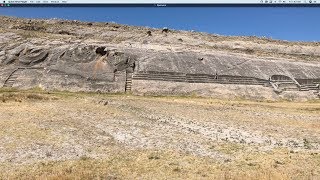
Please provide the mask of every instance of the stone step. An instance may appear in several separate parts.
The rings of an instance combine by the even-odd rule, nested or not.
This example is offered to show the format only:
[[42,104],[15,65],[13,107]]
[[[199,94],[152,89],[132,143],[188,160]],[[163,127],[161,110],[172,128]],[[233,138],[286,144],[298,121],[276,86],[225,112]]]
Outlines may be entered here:
[[185,76],[135,76],[132,78],[185,78]]
[[170,78],[156,77],[142,77],[144,78],[140,77],[135,77],[133,79],[149,80],[156,79],[162,79],[167,80],[165,79],[172,80],[177,80],[175,79],[180,80],[182,80],[180,79],[185,80],[185,78]]
[[[138,73],[140,74],[135,74],[132,79],[143,80],[169,81],[180,82],[199,83],[212,83],[231,84],[240,84],[259,85],[264,85],[269,82],[265,81],[259,81],[255,79],[251,78],[244,78],[224,79],[215,79],[215,76],[208,76],[202,75],[196,76],[189,76],[165,74],[146,74]],[[294,82],[289,82],[292,83]]]
[[256,82],[254,81],[247,81],[243,80],[239,81],[234,80],[230,80],[228,81],[224,81],[227,82]]
[[211,80],[205,79],[185,79],[185,81],[199,81],[204,82],[202,81],[206,82],[209,82]]
[[291,80],[271,80],[274,82],[294,82]]
[[246,78],[234,78],[231,80],[237,80],[238,81],[245,80],[254,81],[256,79]]
[[320,89],[318,87],[314,87],[313,85],[313,87],[311,86],[307,87],[303,86],[301,86],[301,88],[310,89],[316,89],[314,90]]
[[133,80],[132,75],[133,74],[128,74],[126,75],[126,79],[125,90],[126,92],[131,91],[132,83],[132,78]]
[[19,74],[25,69],[18,69],[13,72],[12,73],[5,82],[3,86],[4,87],[12,87],[14,84],[16,80],[19,76]]
[[15,80],[9,80],[5,81],[9,83],[10,82],[15,82]]
[[137,75],[142,76],[185,76],[187,75],[179,74],[144,74],[139,73],[132,75],[135,76],[139,76]]
[[[160,78],[167,79],[174,79],[178,78],[190,80],[213,80],[228,81],[232,81],[239,82],[237,81],[250,82],[256,82],[256,80],[251,78],[247,78],[229,79],[215,79],[215,77],[201,76],[171,76],[155,75],[149,76],[137,74],[133,76],[133,79],[141,79],[145,78],[152,79],[162,79]],[[263,83],[267,83],[265,82],[260,82]]]
[[277,82],[281,85],[282,84],[296,84],[293,82]]
[[186,80],[183,78],[169,78],[155,77],[151,77],[153,78],[148,78],[146,79],[155,80],[173,80],[171,81],[178,80]]
[[186,79],[210,79],[207,77],[186,77]]
[[134,76],[137,75],[152,76],[157,76],[155,75],[160,76],[186,76],[186,74],[173,74],[159,73],[153,73],[155,74],[151,73],[135,73]]
[[207,76],[184,76],[187,78],[197,78],[195,79],[200,78],[210,78]]
[[267,83],[265,82],[247,81],[226,81],[215,79],[190,79],[174,78],[176,79],[170,78],[156,78],[152,77],[146,78],[136,78],[136,77],[133,79],[142,80],[151,80],[168,81],[184,82],[197,83],[216,83],[233,84],[245,84],[260,85],[264,85]]
[[312,89],[316,89],[314,90],[320,89],[316,86],[301,86],[301,88]]
[[280,88],[281,90],[288,91],[299,91],[299,89],[297,88]]
[[235,82],[229,81],[231,82],[223,82],[221,83],[225,83],[238,84],[259,84],[263,85],[264,83],[248,82]]
[[320,88],[316,87],[310,87],[308,88],[299,88],[302,89],[314,90],[318,90]]
[[7,83],[4,85],[9,85],[10,86],[14,84],[15,83]]
[[164,79],[166,80],[161,80],[163,81],[176,82],[188,82],[184,80],[172,80]]
[[14,85],[12,84],[4,84],[3,87],[12,87]]

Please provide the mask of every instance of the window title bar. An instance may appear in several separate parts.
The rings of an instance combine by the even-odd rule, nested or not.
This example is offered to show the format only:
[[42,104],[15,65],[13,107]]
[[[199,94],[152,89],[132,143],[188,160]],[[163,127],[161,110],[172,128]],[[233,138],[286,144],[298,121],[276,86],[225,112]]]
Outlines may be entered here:
[[6,0],[0,0],[0,7],[70,7],[68,6],[75,7],[320,7],[320,0],[240,0],[177,0],[120,0],[63,0]]
[[91,1],[85,0],[55,0],[51,1],[47,0],[10,0],[6,1],[3,1],[3,4],[316,4],[320,2],[320,0],[240,0],[242,1],[236,0],[147,0],[149,1],[143,0],[89,0]]

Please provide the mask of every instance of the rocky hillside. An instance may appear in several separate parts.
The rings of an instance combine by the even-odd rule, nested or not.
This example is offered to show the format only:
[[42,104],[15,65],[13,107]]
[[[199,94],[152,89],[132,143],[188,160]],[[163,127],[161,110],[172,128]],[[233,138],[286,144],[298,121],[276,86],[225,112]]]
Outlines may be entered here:
[[[310,84],[315,90],[320,79],[320,48],[318,42],[290,42],[254,37],[234,37],[203,33],[168,29],[159,29],[121,25],[107,22],[103,23],[84,22],[54,19],[43,20],[14,18],[10,17],[0,17],[1,21],[0,28],[0,87],[30,88],[39,86],[45,89],[52,89],[75,91],[123,92],[129,89],[137,93],[144,92],[148,85],[139,80],[165,80],[183,82],[239,84],[272,86],[268,81],[271,77],[280,75],[296,87],[289,87],[293,89],[303,89],[307,90]],[[182,84],[178,89],[191,89]],[[308,87],[300,87],[304,82]],[[159,75],[156,73],[172,73]],[[140,74],[146,71],[150,74]],[[277,83],[274,87],[277,91]],[[200,78],[199,75],[206,75]]]
[[2,43],[10,40],[22,41],[33,40],[32,42],[44,45],[64,43],[98,43],[111,44],[120,46],[124,46],[165,51],[187,51],[202,52],[206,53],[225,52],[249,55],[258,55],[259,57],[274,58],[280,58],[293,59],[297,61],[311,61],[320,62],[320,42],[294,42],[275,40],[263,37],[247,36],[249,37],[225,36],[198,32],[173,30],[169,29],[168,33],[163,33],[161,29],[123,25],[108,22],[104,23],[85,22],[54,19],[43,20],[33,19],[23,19],[1,16],[0,30],[3,36],[1,39]]

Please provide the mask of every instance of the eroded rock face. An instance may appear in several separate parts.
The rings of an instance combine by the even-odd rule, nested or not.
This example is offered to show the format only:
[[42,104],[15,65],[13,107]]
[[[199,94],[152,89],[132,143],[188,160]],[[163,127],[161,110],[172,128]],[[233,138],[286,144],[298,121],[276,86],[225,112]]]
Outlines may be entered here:
[[44,48],[40,47],[33,47],[29,48],[27,47],[21,52],[20,52],[18,57],[19,63],[23,64],[24,65],[31,65],[31,66],[42,62],[48,57],[49,51]]
[[[107,47],[94,45],[80,44],[56,46],[38,46],[34,44],[27,43],[8,49],[11,47],[5,47],[2,54],[0,54],[1,60],[1,68],[3,71],[10,68],[4,76],[8,78],[3,78],[2,87],[9,81],[15,81],[12,85],[12,87],[21,88],[25,89],[40,86],[46,89],[51,89],[75,91],[89,91],[112,92],[123,92],[126,73],[133,72],[135,62],[135,58],[133,56],[116,49],[108,49]],[[23,71],[16,71],[17,68],[24,69]]]
[[[125,40],[131,38],[126,31],[132,31],[132,28],[107,24],[104,32],[97,37],[98,32],[104,27],[100,25],[77,22],[54,21],[42,22],[31,21],[25,26],[32,27],[40,27],[45,24],[46,29],[28,28],[17,25],[10,27],[16,30],[14,33],[9,31],[0,34],[0,65],[1,71],[0,86],[26,89],[39,86],[45,89],[54,90],[116,92],[124,92],[128,86],[135,94],[173,94],[180,94],[201,92],[200,95],[211,96],[210,94],[221,94],[221,87],[211,89],[210,83],[227,84],[234,84],[232,88],[225,86],[228,90],[226,96],[247,96],[245,85],[250,85],[250,92],[254,92],[255,87],[260,86],[255,93],[259,93],[259,89],[264,86],[265,92],[271,90],[264,95],[272,98],[279,96],[270,84],[271,76],[276,75],[286,76],[290,79],[286,83],[299,90],[297,83],[305,83],[309,84],[304,89],[316,88],[317,82],[320,82],[320,64],[316,62],[306,62],[280,58],[267,58],[252,54],[235,53],[228,51],[211,51],[205,50],[200,46],[191,46],[178,44],[174,46],[162,44],[152,44],[153,38],[158,38],[158,41],[164,41],[172,36],[176,36],[177,32],[170,31],[164,34],[159,30],[158,34],[154,29],[151,37],[142,29],[144,39],[138,39],[143,43]],[[68,33],[61,33],[54,31],[55,26],[60,26],[64,32],[68,26]],[[161,83],[160,91],[149,85]],[[121,38],[115,40],[114,34],[122,34]],[[79,32],[85,28],[89,31],[87,33]],[[102,39],[108,35],[112,40]],[[184,43],[188,40],[180,41],[176,43]],[[24,20],[19,19],[15,22],[23,22]],[[262,93],[261,98],[265,97]],[[281,85],[274,84],[278,87]],[[116,32],[121,30],[121,33]]]

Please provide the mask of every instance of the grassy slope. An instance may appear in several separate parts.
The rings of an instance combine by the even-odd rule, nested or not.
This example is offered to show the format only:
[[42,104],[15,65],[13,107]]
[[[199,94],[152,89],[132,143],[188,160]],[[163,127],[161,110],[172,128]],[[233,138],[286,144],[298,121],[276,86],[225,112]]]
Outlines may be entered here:
[[[113,141],[101,148],[93,144],[88,154],[100,151],[106,154],[106,157],[89,157],[85,155],[63,160],[51,160],[39,158],[34,161],[27,161],[23,164],[16,163],[14,157],[12,162],[6,161],[0,164],[0,178],[8,179],[90,179],[94,178],[101,179],[134,179],[138,178],[149,179],[271,179],[320,179],[320,154],[310,150],[292,151],[286,148],[278,148],[260,151],[258,145],[247,145],[229,142],[213,142],[213,145],[208,144],[212,150],[232,157],[232,159],[220,160],[212,158],[199,156],[188,153],[170,149],[159,149],[129,148]],[[101,113],[106,117],[131,116],[112,106],[101,107],[89,102],[107,98],[118,101],[134,100],[136,104],[143,106],[146,101],[153,107],[152,103],[173,105],[178,108],[176,113],[180,114],[179,106],[219,107],[238,107],[252,111],[261,111],[261,108],[266,110],[275,112],[284,111],[288,114],[300,113],[314,115],[319,113],[319,101],[302,103],[286,102],[257,102],[241,100],[231,101],[185,97],[139,97],[123,95],[107,95],[59,92],[48,95],[38,90],[23,92],[9,92],[5,90],[0,97],[5,100],[0,102],[0,114],[5,115],[0,117],[1,137],[3,138],[11,136],[12,140],[1,145],[2,151],[11,152],[18,151],[23,147],[36,143],[41,144],[59,144],[68,140],[65,134],[59,135],[59,139],[51,137],[53,129],[49,127],[44,129],[39,126],[49,122],[58,121],[51,126],[76,127],[82,123],[72,120],[62,120],[70,116],[64,112],[77,111],[84,113],[96,112],[94,114]],[[300,120],[298,124],[290,124],[290,126],[302,127],[311,132],[316,131],[319,126],[319,122],[311,122]],[[241,117],[239,113],[233,112],[235,116],[239,116],[239,122],[249,120],[253,127],[262,122],[252,120],[256,117]],[[277,124],[276,126],[286,127],[290,121],[279,122],[275,120],[269,120],[265,123]],[[80,141],[92,133],[88,127],[80,127],[85,129],[85,136],[77,135]],[[61,107],[54,111],[49,111],[47,107]],[[47,158],[52,155],[46,153]],[[59,114],[62,109],[67,109]],[[203,121],[199,118],[199,122]],[[25,159],[32,159],[31,157]]]

